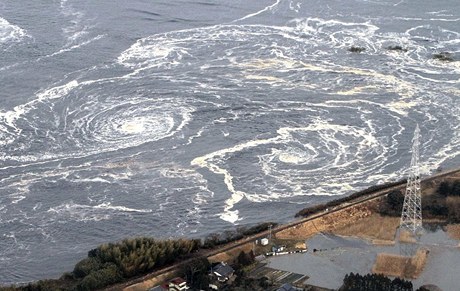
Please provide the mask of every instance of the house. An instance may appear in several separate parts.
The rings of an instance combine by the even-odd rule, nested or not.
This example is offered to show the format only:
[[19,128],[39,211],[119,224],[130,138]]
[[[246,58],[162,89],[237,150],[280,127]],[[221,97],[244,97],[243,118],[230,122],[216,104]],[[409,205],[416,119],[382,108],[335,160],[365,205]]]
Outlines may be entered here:
[[223,262],[220,263],[212,268],[212,274],[214,274],[220,282],[224,282],[228,280],[233,276],[234,270],[232,267],[227,264]]
[[299,291],[304,290],[299,288],[294,287],[290,284],[288,283],[283,284],[279,289],[276,290],[279,291]]
[[169,282],[168,287],[169,287],[168,291],[180,291],[187,290],[190,288],[187,286],[187,282],[183,279],[179,277],[176,277]]
[[272,252],[275,253],[279,253],[285,250],[285,246],[272,246]]

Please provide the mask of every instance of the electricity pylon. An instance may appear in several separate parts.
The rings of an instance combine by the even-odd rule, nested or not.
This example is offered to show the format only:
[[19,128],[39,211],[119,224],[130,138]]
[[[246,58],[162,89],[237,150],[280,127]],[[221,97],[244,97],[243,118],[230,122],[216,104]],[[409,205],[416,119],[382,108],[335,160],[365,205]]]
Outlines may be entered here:
[[417,123],[417,125],[414,134],[412,148],[412,155],[411,162],[404,200],[400,224],[400,230],[404,229],[410,231],[415,237],[422,229],[422,216],[421,193],[421,186],[419,160],[420,131]]

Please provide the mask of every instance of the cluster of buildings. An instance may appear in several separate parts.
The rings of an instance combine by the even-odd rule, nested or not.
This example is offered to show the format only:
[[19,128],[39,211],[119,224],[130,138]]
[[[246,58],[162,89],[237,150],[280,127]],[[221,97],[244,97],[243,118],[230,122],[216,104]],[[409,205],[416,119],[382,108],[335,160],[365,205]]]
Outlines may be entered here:
[[[213,265],[208,272],[209,278],[209,285],[207,289],[214,290],[222,290],[231,285],[236,276],[234,276],[235,271],[232,266],[224,262],[221,262]],[[266,259],[267,256],[274,256],[306,251],[306,249],[298,250],[290,250],[284,245],[278,245],[274,244],[269,247],[270,241],[268,238],[263,238],[255,241],[255,244],[265,248],[264,249],[269,251],[255,258],[255,262],[260,262]],[[186,278],[177,277],[159,286],[156,286],[148,291],[178,291],[191,290],[191,287],[187,285]],[[300,291],[304,288],[299,288],[289,283],[284,282],[280,282],[278,289],[272,289],[270,290],[283,291]]]
[[[209,286],[209,288],[215,290],[219,290],[218,283],[224,283],[232,279],[235,271],[231,266],[223,262],[222,262],[212,267],[209,273],[210,277],[214,278],[216,282],[212,282]],[[176,277],[168,282],[150,289],[150,291],[181,291],[188,290],[191,288],[187,284],[186,280],[180,277]]]

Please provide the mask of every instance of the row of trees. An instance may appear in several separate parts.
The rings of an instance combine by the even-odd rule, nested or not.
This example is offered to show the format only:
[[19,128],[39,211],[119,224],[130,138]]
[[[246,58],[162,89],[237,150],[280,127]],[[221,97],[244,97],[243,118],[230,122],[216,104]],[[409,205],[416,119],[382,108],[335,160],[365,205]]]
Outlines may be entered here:
[[[413,286],[411,282],[403,279],[397,278],[392,280],[384,275],[378,274],[371,274],[363,275],[351,273],[345,276],[342,287],[338,291],[413,291]],[[421,286],[415,291],[427,291],[432,290],[427,287]]]
[[391,279],[380,274],[371,274],[363,275],[351,273],[345,276],[342,287],[338,290],[343,291],[413,291],[413,286],[411,282],[399,278]]
[[88,252],[88,257],[77,263],[71,273],[65,273],[61,278],[54,280],[42,280],[23,286],[13,286],[0,288],[0,290],[46,291],[61,290],[94,290],[102,288],[154,270],[183,259],[190,257],[192,253],[201,248],[201,240],[180,239],[174,240],[158,240],[146,237],[126,239],[116,243],[103,244],[96,248]]
[[91,250],[86,258],[77,263],[73,271],[74,278],[81,279],[77,289],[84,290],[92,290],[122,281],[125,278],[130,278],[135,276],[144,274],[155,269],[162,267],[186,256],[199,249],[202,246],[200,240],[189,240],[185,239],[171,240],[156,240],[152,238],[144,237],[127,239],[117,243],[104,244],[95,249]]
[[[437,218],[446,219],[450,221],[455,221],[453,209],[454,204],[449,202],[443,197],[432,197],[428,200],[424,200],[422,204],[422,208],[423,216],[427,218]],[[404,200],[404,194],[399,190],[394,190],[387,195],[380,204],[378,210],[381,215],[388,216],[397,217],[401,216]]]
[[442,196],[444,197],[453,196],[460,197],[460,181],[444,181],[440,183],[437,189],[437,193]]
[[[439,218],[444,219],[451,223],[456,223],[460,222],[460,181],[444,181],[439,184],[433,196],[431,195],[422,201],[422,208],[423,216],[429,218]],[[379,213],[383,215],[397,217],[401,215],[404,199],[404,194],[399,190],[394,190],[387,195],[379,206]]]
[[449,222],[454,223],[460,223],[460,180],[456,180],[454,181],[442,181],[438,187],[437,192],[440,196],[445,197],[445,206]]

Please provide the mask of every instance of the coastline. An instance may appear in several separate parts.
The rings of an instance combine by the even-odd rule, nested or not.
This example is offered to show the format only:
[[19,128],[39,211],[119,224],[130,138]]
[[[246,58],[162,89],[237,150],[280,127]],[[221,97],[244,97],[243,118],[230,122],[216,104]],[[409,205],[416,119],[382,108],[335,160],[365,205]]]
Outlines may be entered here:
[[[406,185],[406,180],[374,186],[352,194],[347,197],[334,200],[319,207],[315,205],[309,208],[315,208],[315,212],[305,217],[296,219],[288,223],[272,228],[272,234],[276,237],[282,239],[289,239],[296,238],[307,239],[321,232],[336,230],[356,222],[372,218],[372,212],[368,207],[392,191],[404,189]],[[267,230],[242,239],[228,243],[215,250],[210,251],[206,256],[210,261],[219,261],[216,259],[225,258],[230,259],[231,255],[225,254],[229,252],[235,254],[234,257],[241,251],[252,247],[252,242],[269,235],[269,231]],[[138,291],[154,287],[151,283],[157,283],[156,276],[162,276],[173,269],[169,268],[163,271],[159,270],[136,279],[104,289],[105,290],[115,290]],[[460,174],[460,168],[457,168],[444,171],[422,178],[422,184],[428,184],[438,179],[447,178]],[[373,243],[385,245],[393,243],[386,237],[382,238],[378,237],[368,237]],[[399,219],[396,219],[396,223],[391,224],[389,228],[399,226]]]

